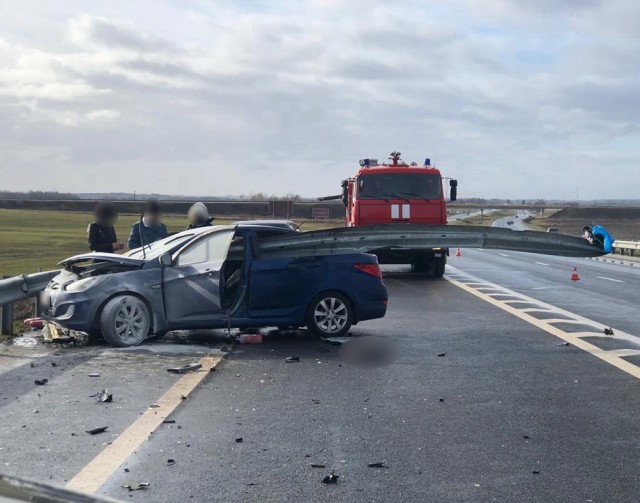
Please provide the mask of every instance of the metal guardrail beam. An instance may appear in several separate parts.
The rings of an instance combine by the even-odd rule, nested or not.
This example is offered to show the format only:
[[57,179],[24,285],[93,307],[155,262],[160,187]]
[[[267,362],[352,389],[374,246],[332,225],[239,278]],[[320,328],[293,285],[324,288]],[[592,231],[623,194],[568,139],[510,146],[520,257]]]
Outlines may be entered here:
[[43,291],[52,278],[58,274],[58,270],[49,271],[12,277],[0,280],[0,306],[4,306],[18,301],[36,296],[39,292]]
[[632,241],[617,240],[612,244],[613,248],[621,249],[636,250],[640,250],[640,242]]

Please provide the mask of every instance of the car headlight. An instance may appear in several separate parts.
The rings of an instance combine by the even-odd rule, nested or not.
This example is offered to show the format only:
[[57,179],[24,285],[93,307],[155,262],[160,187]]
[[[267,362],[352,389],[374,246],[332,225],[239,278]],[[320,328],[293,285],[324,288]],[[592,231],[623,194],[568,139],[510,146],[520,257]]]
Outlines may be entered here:
[[105,281],[109,276],[104,275],[102,276],[90,277],[76,281],[71,283],[66,286],[65,290],[71,292],[80,292],[85,291],[98,285]]

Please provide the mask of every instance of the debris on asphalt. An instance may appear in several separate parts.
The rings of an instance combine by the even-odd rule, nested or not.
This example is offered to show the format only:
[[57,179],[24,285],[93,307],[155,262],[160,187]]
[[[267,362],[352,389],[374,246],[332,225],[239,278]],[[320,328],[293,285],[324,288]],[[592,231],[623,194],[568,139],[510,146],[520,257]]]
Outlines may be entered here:
[[292,357],[287,357],[285,360],[286,363],[299,362],[300,360],[301,359],[297,356],[290,356]]
[[316,399],[311,399],[311,402],[315,404],[320,404],[320,400]]
[[385,461],[383,461],[379,462],[369,463],[367,466],[370,468],[388,468]]
[[533,470],[532,473],[535,474],[540,474],[540,470]]
[[58,363],[54,362],[50,362],[51,366],[53,367],[57,367],[58,365]]
[[327,466],[324,464],[318,464],[312,463],[311,466],[313,468],[324,468]]
[[609,328],[605,328],[604,331],[604,335],[614,336],[614,332],[613,329]]
[[48,379],[44,378],[42,379],[38,379],[34,380],[34,383],[37,385],[44,385],[48,383]]
[[327,475],[323,478],[322,483],[327,484],[337,484],[340,475],[336,475],[332,470],[331,473]]
[[241,437],[237,438],[235,440],[236,443],[241,443],[243,442],[243,438]]
[[444,402],[444,398],[442,397],[440,397],[439,400],[439,402]]
[[94,435],[104,433],[108,428],[109,427],[105,426],[103,427],[99,427],[89,430],[86,431],[87,434]]
[[113,395],[109,393],[106,389],[102,389],[95,395],[97,399],[98,402],[106,403],[108,402],[112,402],[113,398]]
[[568,342],[563,342],[556,345],[560,346],[570,346],[570,343]]
[[130,471],[129,468],[124,468],[124,472],[127,473]]
[[171,459],[168,459],[166,464],[168,465],[166,466],[170,466],[175,465],[176,461],[175,460],[170,458]]
[[88,377],[100,377],[100,374],[98,373],[90,373],[89,372]]
[[322,337],[319,339],[323,342],[334,345],[341,345],[353,339],[350,337]]
[[153,404],[148,407],[153,408],[158,408],[161,406],[157,404]]
[[175,424],[176,422],[176,420],[172,419],[165,419],[164,421],[163,419],[163,424]]
[[33,330],[41,330],[44,326],[44,321],[40,318],[29,318],[24,320],[24,324],[28,326]]
[[528,440],[531,438],[527,435],[523,435],[523,439]]
[[262,334],[258,333],[254,334],[250,333],[244,333],[239,335],[237,339],[240,344],[263,344],[263,338]]
[[128,491],[142,490],[146,490],[149,486],[150,484],[146,482],[142,482],[134,485],[128,484],[129,485],[124,485],[121,487],[130,490]]
[[440,353],[436,356],[441,357],[445,357],[447,354],[447,352],[442,352],[444,353]]
[[170,373],[183,374],[197,370],[201,369],[202,368],[202,364],[196,363],[192,363],[181,367],[173,368],[169,368],[166,370]]

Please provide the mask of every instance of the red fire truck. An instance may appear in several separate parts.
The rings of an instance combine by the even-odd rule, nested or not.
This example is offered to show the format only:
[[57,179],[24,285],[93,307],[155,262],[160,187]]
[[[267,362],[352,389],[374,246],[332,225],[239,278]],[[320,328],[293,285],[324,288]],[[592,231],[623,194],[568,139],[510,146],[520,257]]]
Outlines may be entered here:
[[[421,167],[414,162],[407,164],[400,159],[401,152],[392,152],[389,158],[390,164],[379,164],[376,159],[363,159],[359,161],[360,167],[354,176],[342,181],[342,194],[323,198],[320,200],[342,199],[346,209],[346,226],[351,227],[386,224],[420,224],[443,225],[447,223],[446,202],[441,173],[431,163],[428,157]],[[435,277],[441,277],[444,272],[449,249],[416,250],[391,248],[375,251],[380,263],[395,264],[410,264],[415,272],[430,273]],[[449,178],[450,194],[449,201],[455,201],[457,194],[457,181]]]

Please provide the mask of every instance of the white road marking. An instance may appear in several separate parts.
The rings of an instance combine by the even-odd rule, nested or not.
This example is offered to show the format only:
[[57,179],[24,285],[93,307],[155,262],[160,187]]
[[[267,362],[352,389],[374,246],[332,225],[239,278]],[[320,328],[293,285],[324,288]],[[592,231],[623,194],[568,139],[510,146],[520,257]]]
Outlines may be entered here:
[[509,256],[508,254],[500,253],[498,254],[504,257],[509,257]]
[[614,282],[623,283],[625,281],[612,278],[602,276],[598,276],[597,278]]
[[537,264],[544,266],[549,266],[549,264],[541,262],[534,262]]

